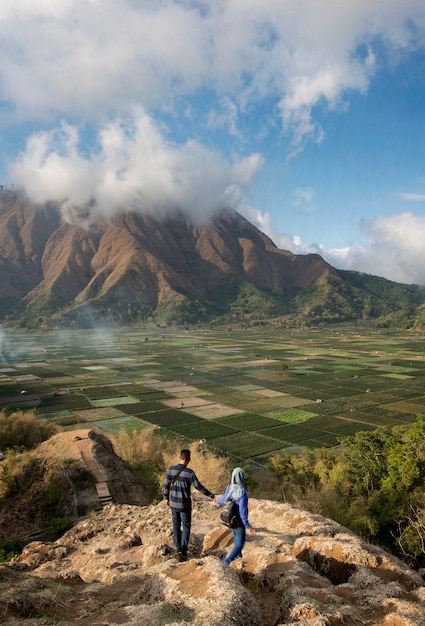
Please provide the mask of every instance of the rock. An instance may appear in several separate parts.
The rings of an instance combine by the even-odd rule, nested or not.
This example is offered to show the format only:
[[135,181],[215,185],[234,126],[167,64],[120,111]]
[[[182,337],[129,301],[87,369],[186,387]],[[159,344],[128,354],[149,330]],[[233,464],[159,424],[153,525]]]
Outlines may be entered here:
[[[258,532],[247,537],[242,558],[227,566],[221,561],[232,543],[232,533],[220,523],[218,507],[208,499],[195,495],[189,561],[180,563],[173,545],[170,513],[163,502],[155,506],[108,505],[94,519],[83,520],[52,545],[33,541],[16,561],[31,566],[31,576],[43,580],[45,585],[71,585],[72,598],[69,602],[49,609],[49,614],[61,619],[64,625],[113,624],[159,626],[163,624],[209,626],[260,626],[294,625],[311,626],[425,626],[425,588],[422,576],[379,548],[369,545],[347,529],[324,517],[312,514],[289,505],[266,500],[250,499],[250,517]],[[0,600],[0,614],[4,608]]]

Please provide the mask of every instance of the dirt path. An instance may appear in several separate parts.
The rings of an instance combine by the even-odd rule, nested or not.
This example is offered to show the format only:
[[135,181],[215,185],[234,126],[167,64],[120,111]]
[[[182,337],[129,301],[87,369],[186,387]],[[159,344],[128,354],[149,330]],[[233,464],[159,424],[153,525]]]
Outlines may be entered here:
[[112,498],[108,486],[106,473],[93,454],[93,448],[95,443],[88,435],[90,429],[81,429],[74,431],[70,431],[66,433],[61,433],[59,437],[55,436],[43,443],[42,447],[46,454],[56,457],[59,461],[65,458],[70,458],[80,460],[86,468],[95,478],[96,482],[95,486],[98,497],[102,506],[112,502]]

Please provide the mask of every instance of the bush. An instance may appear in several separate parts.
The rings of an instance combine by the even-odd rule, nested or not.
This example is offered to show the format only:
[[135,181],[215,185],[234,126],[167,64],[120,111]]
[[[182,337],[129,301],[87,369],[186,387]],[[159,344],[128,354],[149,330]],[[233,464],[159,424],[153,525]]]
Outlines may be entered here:
[[54,518],[47,528],[46,531],[46,537],[51,541],[55,540],[61,536],[68,530],[73,527],[73,520],[68,517],[62,517],[58,518]]
[[267,467],[281,483],[284,498],[300,507],[305,508],[329,517],[346,526],[369,541],[376,543],[403,558],[411,567],[423,567],[425,563],[425,498],[423,491],[425,476],[425,417],[419,414],[414,425],[379,428],[371,432],[358,432],[353,436],[341,439],[342,447],[331,451],[318,450],[307,452],[297,457],[287,454],[273,457]]
[[21,553],[23,549],[27,542],[26,540],[19,538],[14,538],[1,544],[0,545],[0,562],[4,562],[9,561],[15,556]]
[[134,432],[130,434],[122,431],[112,439],[115,451],[119,456],[129,463],[132,468],[139,470],[143,478],[144,486],[148,488],[147,481],[151,479],[156,485],[157,497],[162,495],[162,487],[168,467],[178,463],[181,449],[187,447],[191,449],[192,455],[190,466],[195,472],[200,481],[211,491],[216,492],[222,491],[230,479],[231,469],[228,460],[213,453],[203,443],[195,443],[187,444],[175,439],[167,439],[159,435],[157,429],[146,429],[138,433]]
[[162,484],[164,480],[166,472],[169,466],[175,465],[179,462],[180,452],[182,448],[189,448],[191,451],[191,457],[190,466],[194,471],[200,481],[206,488],[215,493],[223,493],[226,486],[230,481],[231,475],[231,467],[227,458],[218,456],[207,448],[206,445],[200,442],[187,445],[175,440],[164,453],[164,469],[162,477]]
[[20,453],[14,450],[8,450],[5,460],[0,464],[0,498],[9,498],[25,491],[28,484],[31,484],[34,479],[34,475],[38,475],[37,460],[33,457],[28,452]]
[[46,420],[37,420],[34,411],[25,412],[18,410],[8,413],[3,409],[0,413],[0,450],[5,451],[11,448],[23,447],[28,450],[32,449],[41,442],[49,438],[58,431],[56,426]]

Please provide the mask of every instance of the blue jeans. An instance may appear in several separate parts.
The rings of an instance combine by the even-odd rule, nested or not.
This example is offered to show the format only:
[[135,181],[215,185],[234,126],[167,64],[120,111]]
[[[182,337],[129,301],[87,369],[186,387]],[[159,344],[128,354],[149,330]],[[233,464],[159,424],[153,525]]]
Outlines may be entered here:
[[187,556],[187,548],[188,546],[191,528],[191,510],[176,511],[172,509],[172,515],[173,533],[175,545],[178,552],[181,552],[182,556]]
[[244,526],[232,529],[234,537],[234,545],[232,550],[224,560],[223,562],[227,564],[238,558],[242,558],[242,549],[244,545],[246,536],[246,530]]

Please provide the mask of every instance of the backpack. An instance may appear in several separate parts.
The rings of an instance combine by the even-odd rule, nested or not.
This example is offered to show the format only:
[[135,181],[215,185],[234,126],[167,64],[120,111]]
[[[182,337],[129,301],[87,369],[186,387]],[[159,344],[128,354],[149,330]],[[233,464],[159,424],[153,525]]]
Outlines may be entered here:
[[227,499],[221,510],[220,516],[222,523],[230,528],[236,528],[240,526],[240,519],[239,514],[238,507],[234,501],[230,499]]

